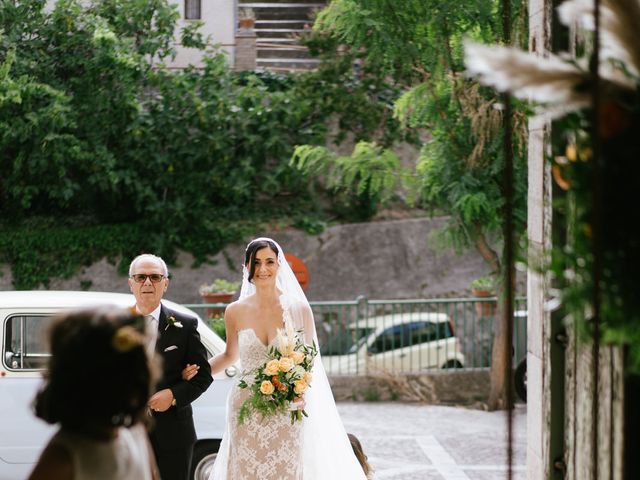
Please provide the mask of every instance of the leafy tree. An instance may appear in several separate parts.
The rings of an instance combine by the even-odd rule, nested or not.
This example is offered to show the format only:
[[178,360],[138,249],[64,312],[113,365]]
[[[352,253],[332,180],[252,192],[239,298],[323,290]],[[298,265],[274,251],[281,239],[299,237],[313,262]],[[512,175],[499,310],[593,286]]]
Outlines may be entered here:
[[[382,0],[334,0],[319,15],[314,28],[318,35],[332,37],[364,55],[366,64],[373,65],[394,79],[405,91],[395,100],[395,116],[404,127],[424,131],[425,138],[415,171],[403,171],[393,150],[374,143],[359,143],[350,157],[339,156],[322,147],[307,145],[297,147],[292,163],[308,174],[328,176],[331,182],[361,191],[366,188],[382,198],[389,198],[400,185],[412,185],[415,194],[407,199],[425,208],[448,213],[451,219],[440,235],[441,243],[460,249],[474,246],[497,278],[502,278],[502,265],[498,251],[503,223],[504,193],[501,178],[504,162],[502,154],[503,134],[502,105],[494,93],[464,76],[463,41],[465,37],[490,41],[499,40],[498,2],[473,1],[460,3],[440,0],[408,0],[401,2]],[[515,232],[523,232],[526,220],[525,116],[521,108],[513,116],[515,136]],[[492,386],[489,408],[505,408],[508,404],[505,372],[507,336],[497,321],[492,359]],[[521,3],[514,2],[515,24],[524,24],[526,14]],[[516,30],[520,36],[524,33],[522,28]]]
[[[304,176],[288,163],[295,144],[326,142],[329,119],[335,118],[341,129],[349,129],[361,138],[384,125],[389,142],[400,130],[393,118],[385,81],[351,83],[351,64],[346,56],[333,56],[316,72],[293,75],[230,72],[222,55],[201,35],[196,22],[180,31],[176,28],[177,10],[168,0],[59,0],[55,3],[35,0],[25,2],[0,1],[0,136],[0,260],[12,264],[15,287],[29,288],[48,283],[50,276],[69,276],[81,265],[103,257],[127,259],[142,250],[157,252],[171,261],[177,249],[188,250],[201,262],[257,223],[282,220],[316,231],[323,227],[318,218],[345,214],[352,204],[361,208],[357,215],[367,218],[376,202],[374,195],[339,195],[310,189]],[[168,70],[163,64],[173,55],[174,33],[181,36],[183,44],[206,51],[203,69]]]

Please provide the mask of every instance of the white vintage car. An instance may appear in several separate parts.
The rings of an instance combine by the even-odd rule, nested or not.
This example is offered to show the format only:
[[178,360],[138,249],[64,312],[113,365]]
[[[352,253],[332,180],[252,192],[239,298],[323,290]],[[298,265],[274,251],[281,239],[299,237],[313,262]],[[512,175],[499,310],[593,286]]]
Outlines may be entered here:
[[365,318],[349,324],[344,329],[340,329],[321,346],[324,367],[329,375],[357,375],[380,372],[422,372],[429,369],[450,368],[463,368],[465,360],[458,339],[454,333],[453,323],[447,313],[425,312],[411,312]]
[[[41,372],[45,368],[49,354],[46,349],[44,332],[53,314],[63,310],[108,305],[127,307],[134,305],[135,301],[133,295],[114,293],[61,291],[9,291],[0,293],[0,344],[2,351],[2,360],[0,366],[0,480],[19,480],[27,477],[55,428],[34,416],[31,406],[36,392],[42,381]],[[219,446],[225,425],[226,398],[232,384],[237,368],[231,367],[221,374],[214,376],[214,382],[206,392],[193,403],[194,419],[198,441],[194,447],[193,468],[193,479],[206,480]],[[194,312],[173,302],[162,300],[168,307],[198,319],[198,331],[210,357],[225,349],[225,342],[205,325],[201,318]],[[92,359],[78,359],[80,363]]]

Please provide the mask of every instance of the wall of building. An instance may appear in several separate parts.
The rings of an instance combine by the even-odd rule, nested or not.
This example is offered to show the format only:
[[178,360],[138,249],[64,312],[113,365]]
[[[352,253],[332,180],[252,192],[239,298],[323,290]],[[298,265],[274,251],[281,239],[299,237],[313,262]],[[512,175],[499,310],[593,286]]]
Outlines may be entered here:
[[[541,273],[541,262],[548,260],[552,245],[563,244],[563,229],[568,228],[563,219],[552,207],[552,200],[561,192],[554,190],[550,172],[550,164],[545,158],[550,140],[550,125],[535,119],[529,121],[529,150],[528,231],[530,268],[528,273],[527,432],[527,479],[582,480],[588,479],[613,480],[623,479],[624,419],[624,372],[622,352],[618,348],[601,346],[596,358],[592,345],[579,338],[569,318],[563,318],[561,308],[551,311],[547,308],[552,298],[552,279]],[[555,49],[552,34],[558,35],[553,22],[553,8],[560,3],[549,0],[529,0],[530,51],[541,54]],[[594,371],[598,377],[598,386],[594,382]],[[598,370],[594,368],[598,357]]]
[[[210,36],[212,45],[219,44],[222,50],[227,56],[230,66],[234,66],[235,46],[235,32],[236,4],[235,0],[201,0],[201,19],[204,23],[201,31],[205,37]],[[201,66],[202,52],[198,50],[182,47],[179,41],[179,35],[175,35],[177,40],[175,44],[177,54],[174,60],[167,62],[169,68],[184,68],[189,65]],[[180,19],[177,24],[177,33],[192,20],[185,20],[185,0],[171,0],[177,7],[180,14]]]

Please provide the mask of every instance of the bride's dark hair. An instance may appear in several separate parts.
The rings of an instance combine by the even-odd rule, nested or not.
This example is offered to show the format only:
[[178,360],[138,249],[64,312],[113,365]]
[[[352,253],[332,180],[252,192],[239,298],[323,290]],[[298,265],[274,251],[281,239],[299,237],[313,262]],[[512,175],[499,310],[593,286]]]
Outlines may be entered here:
[[254,276],[255,272],[255,258],[257,251],[258,251],[264,248],[269,248],[276,254],[276,258],[280,254],[277,246],[272,241],[265,239],[257,239],[250,242],[247,246],[245,253],[245,264],[248,269],[248,281],[251,282]]

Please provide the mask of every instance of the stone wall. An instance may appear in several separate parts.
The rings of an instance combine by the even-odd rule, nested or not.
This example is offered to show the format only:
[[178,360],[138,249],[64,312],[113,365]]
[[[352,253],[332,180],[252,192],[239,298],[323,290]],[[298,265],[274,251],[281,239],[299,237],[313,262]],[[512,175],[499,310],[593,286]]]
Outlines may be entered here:
[[256,69],[256,60],[257,56],[256,45],[256,35],[254,30],[242,31],[237,31],[235,38],[236,43],[234,65],[235,70],[242,71],[248,70],[252,71]]
[[[433,232],[444,225],[446,218],[420,218],[341,225],[328,228],[320,235],[314,236],[292,229],[277,231],[256,232],[256,236],[270,236],[277,240],[287,252],[293,253],[304,261],[309,271],[309,285],[307,293],[310,300],[350,300],[362,295],[371,298],[387,299],[400,298],[426,298],[468,296],[470,282],[488,271],[482,259],[473,250],[457,256],[452,250],[438,250],[430,239]],[[173,278],[166,298],[183,303],[199,303],[198,286],[216,279],[240,280],[245,242],[227,247],[212,259],[214,264],[192,268],[193,257],[186,253],[179,254],[176,266],[170,266]],[[80,290],[82,285],[89,285],[90,290],[128,292],[126,278],[118,274],[116,265],[104,259],[84,268],[70,279],[52,279],[50,289]],[[10,269],[5,265],[2,269],[4,275],[0,277],[0,290],[12,290]]]
[[389,373],[369,376],[335,376],[329,379],[335,399],[339,401],[349,400],[366,401],[387,401],[391,400],[447,405],[463,405],[478,408],[486,408],[486,400],[489,394],[490,378],[489,369],[435,371],[427,374],[413,374],[393,375]]

